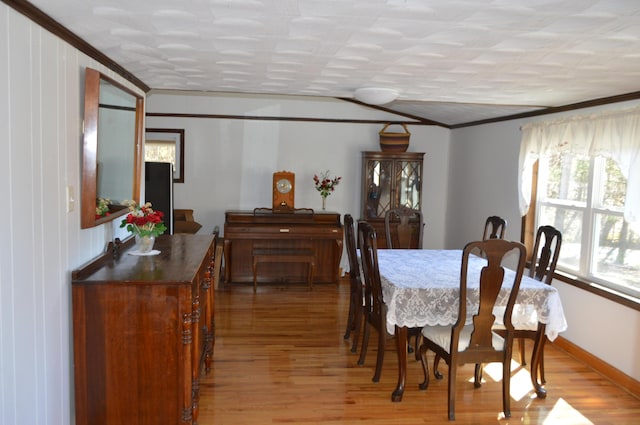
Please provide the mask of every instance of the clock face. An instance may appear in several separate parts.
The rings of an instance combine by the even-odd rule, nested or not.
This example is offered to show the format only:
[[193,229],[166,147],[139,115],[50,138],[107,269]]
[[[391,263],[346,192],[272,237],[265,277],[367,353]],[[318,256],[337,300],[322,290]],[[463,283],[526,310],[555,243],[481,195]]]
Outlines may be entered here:
[[287,179],[281,179],[277,181],[276,185],[278,192],[285,194],[286,193],[290,192],[292,188],[292,186],[291,182]]

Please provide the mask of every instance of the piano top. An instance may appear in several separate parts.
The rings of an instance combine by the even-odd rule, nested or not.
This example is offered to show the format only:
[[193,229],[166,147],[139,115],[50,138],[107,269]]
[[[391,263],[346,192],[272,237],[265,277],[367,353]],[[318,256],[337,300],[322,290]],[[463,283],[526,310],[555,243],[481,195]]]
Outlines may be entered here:
[[257,208],[251,211],[247,210],[230,210],[225,212],[225,225],[232,225],[236,224],[241,225],[251,224],[278,225],[286,224],[291,225],[315,225],[334,226],[341,227],[341,214],[336,212],[320,211],[317,212],[311,209],[299,209],[283,212],[275,212],[269,208]]

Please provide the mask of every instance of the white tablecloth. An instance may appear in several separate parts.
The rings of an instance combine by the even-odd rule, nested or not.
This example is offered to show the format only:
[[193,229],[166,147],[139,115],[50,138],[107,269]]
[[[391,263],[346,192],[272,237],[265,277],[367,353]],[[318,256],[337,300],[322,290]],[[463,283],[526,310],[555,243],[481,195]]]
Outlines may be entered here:
[[[405,250],[381,249],[377,251],[384,301],[388,308],[387,319],[387,330],[393,335],[396,326],[419,327],[426,325],[452,325],[457,320],[462,250]],[[554,340],[559,333],[568,329],[559,295],[556,288],[523,275],[512,318],[515,327],[536,328],[538,321],[547,325],[545,333],[550,340]],[[469,284],[475,283],[475,288],[471,285],[467,291],[469,301],[467,308],[469,318],[478,310],[478,294],[477,279],[472,279]],[[471,257],[468,270],[477,276],[485,260],[478,257]],[[504,290],[495,304],[500,307],[506,305],[509,290]],[[505,278],[512,277],[514,272],[505,268]]]

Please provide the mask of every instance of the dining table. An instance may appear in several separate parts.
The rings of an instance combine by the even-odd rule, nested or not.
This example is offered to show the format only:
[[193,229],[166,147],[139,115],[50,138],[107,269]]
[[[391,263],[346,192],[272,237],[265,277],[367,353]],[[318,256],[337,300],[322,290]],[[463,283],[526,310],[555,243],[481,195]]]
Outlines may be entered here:
[[[383,296],[387,309],[386,327],[389,334],[395,334],[398,358],[398,383],[392,394],[392,401],[397,402],[402,400],[405,387],[407,367],[407,334],[409,328],[440,325],[451,326],[457,321],[458,312],[462,250],[400,249],[379,249],[377,253]],[[532,356],[531,371],[531,380],[538,397],[545,398],[546,391],[538,380],[538,367],[546,339],[553,340],[568,327],[559,294],[556,287],[523,275],[512,315],[514,327],[537,326],[538,332]],[[471,323],[472,317],[479,308],[479,275],[486,261],[482,256],[471,255],[469,259],[467,299],[467,322]],[[505,267],[504,285],[496,301],[494,312],[496,319],[500,318],[500,308],[504,311],[510,292],[514,271]]]

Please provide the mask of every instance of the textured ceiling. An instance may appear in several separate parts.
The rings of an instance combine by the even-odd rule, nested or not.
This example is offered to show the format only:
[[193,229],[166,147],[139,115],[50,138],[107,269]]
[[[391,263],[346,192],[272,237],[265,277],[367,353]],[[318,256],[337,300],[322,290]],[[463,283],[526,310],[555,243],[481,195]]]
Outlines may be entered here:
[[399,90],[399,98],[384,107],[441,123],[454,125],[640,91],[640,0],[178,0],[34,0],[30,2],[154,89],[162,89],[325,96],[350,98],[359,87],[385,87]]

